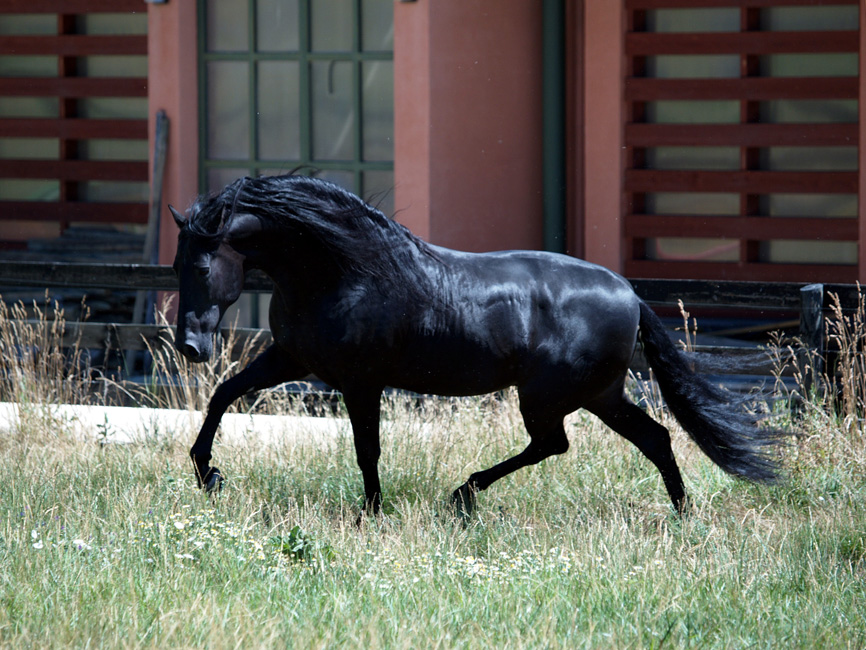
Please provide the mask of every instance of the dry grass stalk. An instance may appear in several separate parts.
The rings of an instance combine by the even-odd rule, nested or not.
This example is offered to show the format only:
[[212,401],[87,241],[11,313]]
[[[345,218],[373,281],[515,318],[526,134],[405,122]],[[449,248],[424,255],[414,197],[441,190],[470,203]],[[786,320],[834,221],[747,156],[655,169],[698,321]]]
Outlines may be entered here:
[[[225,339],[217,338],[214,358],[209,362],[198,364],[191,363],[178,353],[174,345],[175,330],[166,315],[171,312],[171,301],[169,297],[156,312],[156,322],[164,328],[159,344],[145,343],[153,360],[152,375],[152,386],[146,388],[142,399],[154,407],[203,411],[217,386],[244,368],[262,351],[264,344],[260,335],[241,340],[237,333],[237,320],[224,331]],[[237,402],[232,408],[235,412],[238,408]],[[160,383],[159,390],[153,390]]]
[[41,306],[35,302],[29,309],[21,301],[10,306],[0,298],[0,395],[0,399],[21,404],[50,403],[87,403],[90,394],[91,376],[90,355],[81,346],[80,336],[64,346],[66,323],[63,310],[56,301],[51,301],[46,292],[45,303]]

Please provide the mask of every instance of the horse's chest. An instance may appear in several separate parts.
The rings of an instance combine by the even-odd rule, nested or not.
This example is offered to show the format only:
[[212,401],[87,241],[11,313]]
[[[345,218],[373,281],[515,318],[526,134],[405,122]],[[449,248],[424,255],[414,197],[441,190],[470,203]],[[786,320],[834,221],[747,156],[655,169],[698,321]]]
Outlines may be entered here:
[[358,304],[348,310],[344,301],[323,301],[314,305],[298,305],[281,299],[276,305],[272,303],[270,315],[270,324],[274,342],[311,368],[328,366],[334,359],[340,360],[348,357],[358,357],[378,345],[385,319],[371,317],[369,310]]

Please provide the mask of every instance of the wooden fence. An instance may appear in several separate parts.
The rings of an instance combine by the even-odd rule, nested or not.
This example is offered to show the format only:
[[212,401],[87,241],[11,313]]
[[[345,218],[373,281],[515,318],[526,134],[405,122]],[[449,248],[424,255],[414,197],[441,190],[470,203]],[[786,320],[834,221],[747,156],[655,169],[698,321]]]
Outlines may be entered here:
[[[824,314],[829,306],[831,294],[838,295],[842,304],[850,308],[858,304],[859,290],[858,285],[806,285],[795,283],[724,282],[693,280],[655,280],[641,279],[632,281],[636,293],[649,304],[673,306],[681,299],[694,315],[700,315],[701,310],[727,308],[751,310],[763,321],[774,322],[799,314],[800,336],[812,348],[824,351]],[[175,291],[178,285],[172,267],[151,265],[14,262],[0,262],[0,287],[79,288],[95,288],[134,291]],[[65,329],[69,341],[79,340],[82,347],[95,349],[142,350],[165,339],[170,328],[158,325],[70,322]],[[740,374],[767,375],[773,373],[769,358],[760,361],[760,351],[753,348],[699,346],[698,352],[723,353],[733,359],[741,358],[752,362],[740,368]],[[269,293],[272,288],[271,280],[256,271],[248,275],[244,289],[250,292]],[[258,335],[266,342],[271,335],[265,330],[242,329],[235,333],[241,344],[246,338]],[[645,361],[637,354],[633,366],[635,370],[645,369]]]

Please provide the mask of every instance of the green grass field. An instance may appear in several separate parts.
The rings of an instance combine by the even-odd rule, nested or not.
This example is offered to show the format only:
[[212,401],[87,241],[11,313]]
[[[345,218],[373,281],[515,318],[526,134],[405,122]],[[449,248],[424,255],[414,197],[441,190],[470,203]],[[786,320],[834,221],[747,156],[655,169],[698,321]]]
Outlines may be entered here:
[[673,424],[675,448],[695,508],[688,518],[675,518],[657,471],[624,441],[589,416],[576,416],[569,422],[570,452],[508,477],[479,496],[478,512],[466,527],[457,522],[448,505],[448,494],[471,473],[521,449],[526,441],[513,398],[443,401],[418,410],[399,400],[388,401],[381,467],[385,514],[355,527],[362,488],[350,438],[339,438],[333,446],[288,445],[215,448],[215,461],[229,481],[213,501],[196,490],[186,451],[196,431],[156,432],[147,444],[98,446],[74,441],[46,411],[31,406],[19,429],[0,435],[0,646],[6,647],[577,648],[866,648],[866,439],[861,421],[829,417],[814,408],[798,426],[802,433],[786,452],[787,477],[779,486],[758,487],[731,479],[712,466]]

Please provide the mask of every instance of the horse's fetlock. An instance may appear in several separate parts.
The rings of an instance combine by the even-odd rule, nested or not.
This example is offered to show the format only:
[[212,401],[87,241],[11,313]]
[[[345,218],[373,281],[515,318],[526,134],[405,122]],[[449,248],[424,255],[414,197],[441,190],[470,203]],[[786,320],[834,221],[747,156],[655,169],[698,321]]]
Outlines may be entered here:
[[551,448],[552,453],[557,455],[566,453],[570,447],[570,443],[566,437],[562,437],[554,442]]

